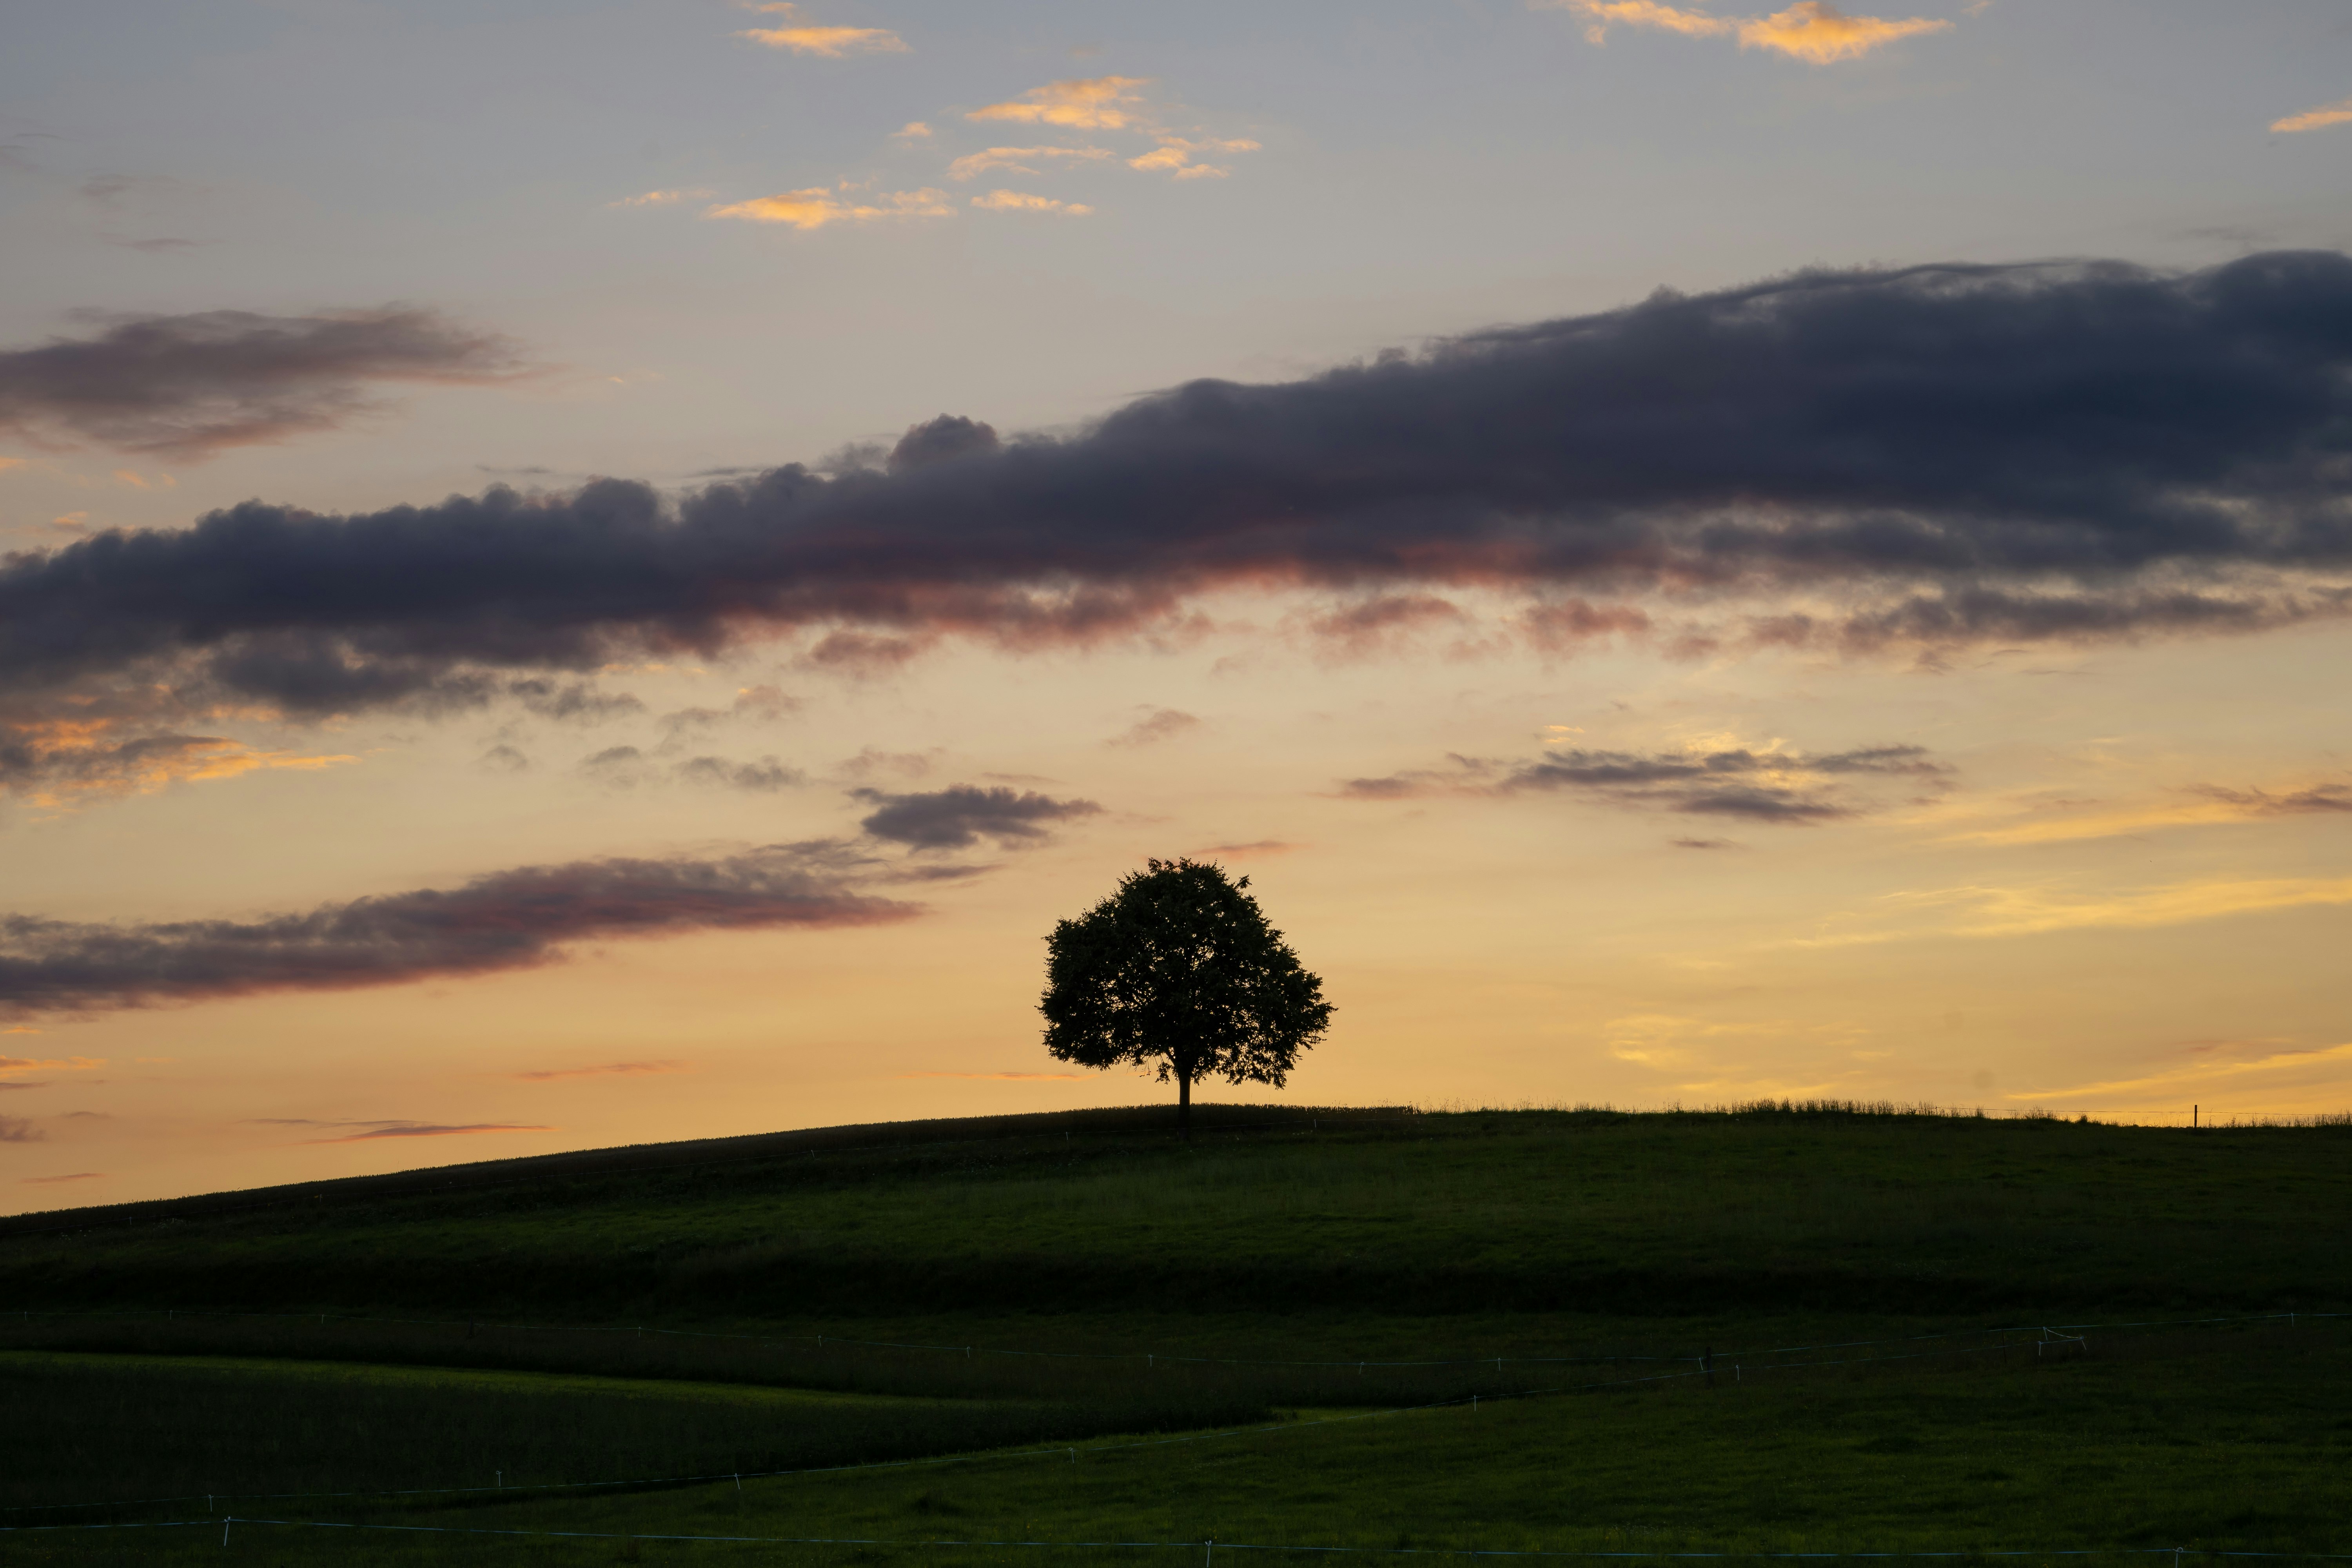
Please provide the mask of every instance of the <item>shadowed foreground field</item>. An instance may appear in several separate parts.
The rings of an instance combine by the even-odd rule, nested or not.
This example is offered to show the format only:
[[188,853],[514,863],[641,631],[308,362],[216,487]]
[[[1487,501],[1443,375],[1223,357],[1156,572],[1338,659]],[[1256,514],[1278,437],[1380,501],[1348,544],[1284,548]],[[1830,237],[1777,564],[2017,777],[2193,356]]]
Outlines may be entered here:
[[[2352,1321],[2313,1315],[2352,1309],[2352,1138],[2333,1127],[2195,1133],[2069,1123],[1818,1112],[1381,1114],[1234,1112],[1189,1148],[1136,1114],[786,1136],[714,1150],[632,1151],[9,1222],[0,1237],[0,1485],[16,1525],[236,1517],[590,1533],[592,1539],[229,1527],[229,1557],[294,1563],[1201,1561],[1212,1537],[1228,1547],[1755,1551],[2210,1548],[2352,1552]],[[0,1536],[10,1562],[226,1561],[217,1524]],[[898,1466],[675,1488],[326,1498],[250,1494],[633,1479],[880,1462]],[[602,1539],[664,1534],[824,1538],[830,1545]],[[1019,1540],[1178,1546],[954,1547],[909,1542]],[[110,1498],[180,1500],[97,1510],[26,1508]],[[739,1337],[637,1333],[631,1320]]]
[[[816,1538],[904,1543],[892,1546],[755,1544],[308,1531],[237,1524],[224,1557],[219,1528],[17,1535],[5,1550],[24,1562],[604,1563],[619,1560],[788,1563],[983,1563],[1007,1560],[1199,1562],[1202,1542],[1574,1551],[2067,1551],[2096,1546],[2339,1551],[2352,1496],[2352,1420],[2343,1402],[2352,1354],[2342,1331],[2301,1329],[2093,1345],[2070,1356],[1821,1375],[1454,1406],[1391,1415],[1307,1411],[1271,1430],[1197,1441],[1082,1444],[1065,1453],[781,1479],[619,1496],[584,1494],[414,1510],[332,1499],[223,1505],[221,1511],[249,1518],[325,1519],[491,1530]],[[941,1541],[1189,1542],[1182,1549],[958,1549],[916,1542]]]

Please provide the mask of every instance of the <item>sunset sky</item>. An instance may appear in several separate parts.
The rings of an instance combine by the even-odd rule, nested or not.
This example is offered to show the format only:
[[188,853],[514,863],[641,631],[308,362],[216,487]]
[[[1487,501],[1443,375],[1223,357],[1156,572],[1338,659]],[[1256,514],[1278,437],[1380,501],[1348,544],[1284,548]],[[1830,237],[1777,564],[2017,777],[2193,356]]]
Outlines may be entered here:
[[1378,0],[1327,5],[467,0],[93,0],[11,8],[0,68],[0,1186],[6,1213],[625,1142],[1168,1098],[1145,1078],[1068,1069],[1041,1048],[1043,936],[1150,856],[1218,858],[1252,884],[1339,1011],[1283,1097],[1303,1102],[1705,1104],[1816,1095],[2158,1121],[2352,1107],[2352,14],[2337,0],[1933,0],[1886,9],[1597,0]]

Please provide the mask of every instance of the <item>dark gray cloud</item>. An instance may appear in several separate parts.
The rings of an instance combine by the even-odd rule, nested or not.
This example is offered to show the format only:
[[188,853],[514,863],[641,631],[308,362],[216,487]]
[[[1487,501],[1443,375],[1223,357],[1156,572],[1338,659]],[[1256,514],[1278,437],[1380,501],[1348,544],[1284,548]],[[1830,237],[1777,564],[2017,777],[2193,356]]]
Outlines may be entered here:
[[692,707],[666,713],[658,721],[665,736],[665,750],[682,744],[688,736],[710,732],[734,721],[746,720],[775,722],[799,710],[804,704],[772,684],[740,688],[729,708]]
[[965,417],[942,414],[930,421],[909,427],[889,453],[886,465],[892,472],[902,472],[963,457],[992,454],[1002,449],[999,438],[992,426]]
[[1080,799],[1060,801],[1034,792],[1017,792],[1012,788],[953,785],[939,791],[895,795],[868,787],[851,790],[851,797],[877,807],[860,823],[867,835],[926,850],[968,847],[985,836],[1005,845],[1036,841],[1046,837],[1047,825],[1099,814],[1102,809],[1096,802]]
[[857,885],[872,869],[836,843],[819,842],[761,847],[710,858],[608,858],[510,869],[477,878],[458,888],[388,895],[248,921],[219,920],[131,924],[68,922],[22,915],[0,915],[0,1017],[21,1017],[47,1012],[85,1013],[274,991],[340,989],[510,970],[553,962],[564,944],[582,941],[674,935],[702,931],[869,924],[912,918],[920,906],[865,895]]
[[26,1119],[0,1116],[0,1142],[25,1142],[45,1141],[47,1133]]
[[[2352,567],[2352,521],[2340,499],[2352,445],[2352,258],[2311,252],[2267,254],[2184,275],[2103,262],[1811,274],[1459,338],[1286,384],[1194,383],[1135,401],[1076,436],[996,438],[975,423],[939,419],[910,432],[887,468],[787,467],[672,498],[621,479],[529,498],[509,489],[348,517],[249,502],[174,532],[103,533],[0,567],[0,693],[136,679],[308,713],[495,697],[486,672],[585,672],[620,658],[716,653],[748,635],[806,632],[813,668],[884,673],[948,635],[1019,647],[1129,634],[1181,616],[1196,595],[1221,588],[1305,586],[1366,597],[1323,630],[1344,640],[1444,619],[1444,590],[1504,587],[1536,598],[1524,634],[1541,642],[1649,627],[1637,595],[1722,610],[1740,637],[1838,646],[2233,631],[2352,609],[2352,592],[2313,576]],[[362,373],[474,374],[478,340],[409,312],[268,323],[215,316],[136,323],[5,359],[0,405],[59,410],[151,444],[238,438],[311,416]],[[271,374],[173,369],[233,361],[250,336],[257,364],[304,389],[279,399]],[[1801,593],[1830,611],[1767,615],[1779,595]]]
[[[1614,805],[1700,816],[1727,816],[1768,824],[1809,826],[1863,815],[1871,806],[1837,785],[1862,774],[1909,781],[1914,787],[1948,788],[1952,770],[1917,745],[1885,745],[1818,755],[1744,749],[1643,752],[1563,748],[1516,765],[1453,754],[1447,767],[1345,781],[1340,794],[1359,799],[1390,800],[1453,795],[1502,796],[1528,793],[1572,793]],[[1717,841],[1675,840],[1685,847],[1717,847]]]
[[768,755],[749,763],[716,756],[702,756],[688,759],[677,764],[674,773],[683,781],[761,793],[774,793],[806,784],[804,771],[782,764],[773,755]]
[[2352,787],[2340,784],[2324,784],[2277,794],[2258,788],[2238,789],[2211,784],[2193,785],[2189,792],[2234,806],[2252,817],[2309,814],[2352,813]]
[[[62,437],[194,461],[229,447],[278,441],[341,425],[372,406],[363,388],[377,382],[480,382],[513,374],[518,367],[514,346],[503,337],[462,327],[429,310],[395,306],[288,317],[226,310],[179,315],[93,315],[94,334],[0,353],[0,428],[16,428],[37,439]],[[137,244],[169,248],[189,242],[162,239]]]
[[749,763],[715,755],[696,756],[665,767],[634,745],[617,745],[583,759],[580,770],[591,778],[619,789],[666,780],[771,794],[806,784],[804,771],[783,764],[772,754]]
[[624,744],[606,748],[583,759],[579,765],[583,773],[597,782],[617,788],[632,788],[659,776],[656,769],[638,746]]
[[507,684],[506,692],[534,715],[555,720],[594,723],[643,711],[644,703],[629,692],[606,692],[585,680],[558,681],[539,678],[515,679]]

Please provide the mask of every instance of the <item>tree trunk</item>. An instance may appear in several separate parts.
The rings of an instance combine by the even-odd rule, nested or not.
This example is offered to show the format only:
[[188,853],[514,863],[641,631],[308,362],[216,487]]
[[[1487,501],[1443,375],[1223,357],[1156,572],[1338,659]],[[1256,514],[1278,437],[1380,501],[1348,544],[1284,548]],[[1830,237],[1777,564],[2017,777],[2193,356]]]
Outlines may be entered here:
[[1190,1119],[1192,1075],[1188,1068],[1180,1064],[1177,1074],[1180,1085],[1180,1131],[1187,1143],[1191,1141]]

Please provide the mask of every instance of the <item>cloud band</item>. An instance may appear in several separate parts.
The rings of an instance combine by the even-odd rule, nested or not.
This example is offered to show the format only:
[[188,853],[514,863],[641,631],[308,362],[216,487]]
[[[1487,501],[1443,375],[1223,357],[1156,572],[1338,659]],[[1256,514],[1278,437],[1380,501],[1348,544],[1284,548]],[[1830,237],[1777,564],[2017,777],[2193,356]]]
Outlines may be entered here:
[[[1132,633],[1214,590],[1302,586],[1369,592],[1396,585],[1757,599],[1780,610],[1756,626],[1768,641],[1936,642],[2241,628],[2347,607],[2352,595],[2315,575],[2352,566],[2352,523],[2338,482],[2352,437],[2352,259],[2321,252],[2270,254],[2178,276],[2107,262],[1818,274],[1465,337],[1284,384],[1197,382],[1136,401],[1074,437],[958,438],[933,459],[823,475],[795,464],[669,500],[644,484],[605,479],[562,496],[486,495],[348,517],[249,502],[177,531],[109,532],[0,566],[0,708],[89,683],[147,682],[305,714],[495,696],[504,669],[590,669],[635,650],[719,651],[748,636],[845,626],[1028,645]],[[1598,606],[1595,625],[1640,625],[1639,615]]]
[[449,890],[428,889],[327,905],[307,913],[258,919],[121,924],[64,922],[20,915],[0,916],[0,1018],[55,1012],[86,1013],[266,992],[344,989],[531,967],[555,960],[562,944],[583,940],[672,935],[702,931],[861,925],[910,919],[919,907],[856,892],[851,858],[835,844],[769,847],[714,859],[600,859],[493,872]]

